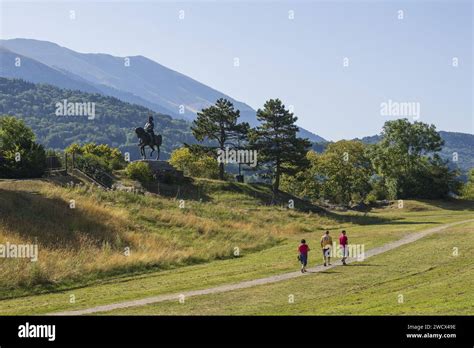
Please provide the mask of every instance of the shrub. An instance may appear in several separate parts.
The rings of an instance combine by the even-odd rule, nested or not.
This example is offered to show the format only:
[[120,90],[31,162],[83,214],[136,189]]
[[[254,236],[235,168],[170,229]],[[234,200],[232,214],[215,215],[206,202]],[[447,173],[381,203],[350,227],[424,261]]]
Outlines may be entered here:
[[463,198],[465,199],[474,200],[474,168],[470,170],[469,174],[468,181],[463,187],[461,193]]
[[147,164],[143,162],[131,162],[126,168],[126,173],[128,177],[134,180],[138,181],[144,185],[149,184],[152,180],[153,182],[153,173]]
[[367,205],[372,205],[376,203],[377,199],[377,194],[373,189],[372,191],[368,193],[368,194],[365,198],[364,203]]
[[67,147],[65,151],[67,153],[73,153],[81,155],[93,155],[100,159],[106,165],[109,170],[116,170],[125,168],[127,162],[125,160],[122,154],[119,149],[111,147],[105,144],[100,144],[88,143],[81,146],[75,143]]
[[26,126],[22,120],[7,116],[8,117],[0,117],[0,177],[15,178],[27,178],[42,177],[46,168],[46,156],[45,151],[42,145],[35,143],[35,137],[32,131]]
[[173,151],[169,163],[177,169],[183,171],[184,175],[188,176],[215,179],[219,178],[219,170],[218,163],[216,158],[206,154],[200,156],[195,154],[188,148],[183,147]]

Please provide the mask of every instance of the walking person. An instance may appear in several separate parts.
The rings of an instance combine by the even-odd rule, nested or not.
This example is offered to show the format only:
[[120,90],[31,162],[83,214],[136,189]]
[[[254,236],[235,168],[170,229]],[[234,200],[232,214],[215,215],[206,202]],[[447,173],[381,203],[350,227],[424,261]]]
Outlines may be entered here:
[[346,265],[346,260],[349,255],[348,254],[348,237],[346,236],[346,232],[347,231],[343,230],[339,238],[339,242],[342,253],[342,264],[345,265]]
[[301,267],[301,272],[304,273],[306,272],[306,268],[308,259],[308,253],[310,250],[309,246],[306,243],[305,239],[302,239],[301,242],[300,246],[298,247],[298,251],[299,253],[298,258],[300,261],[302,266]]
[[331,232],[327,231],[326,231],[324,235],[321,238],[320,244],[322,249],[324,262],[324,266],[331,265],[330,262],[330,256],[332,244],[333,243],[332,238],[329,234]]

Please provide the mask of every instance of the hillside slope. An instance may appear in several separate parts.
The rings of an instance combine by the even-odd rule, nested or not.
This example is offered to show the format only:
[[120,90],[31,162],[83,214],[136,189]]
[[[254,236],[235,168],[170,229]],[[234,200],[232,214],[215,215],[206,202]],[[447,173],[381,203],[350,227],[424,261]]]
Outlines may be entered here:
[[[160,113],[164,113],[176,118],[194,119],[198,111],[215,103],[218,98],[225,98],[231,100],[236,108],[241,111],[241,120],[249,123],[253,126],[257,125],[256,111],[246,104],[236,100],[225,94],[143,56],[118,57],[107,54],[92,54],[80,53],[47,41],[27,39],[13,39],[9,40],[0,40],[0,45],[19,54],[29,57],[43,64],[63,72],[74,79],[82,79],[105,95],[113,96],[127,102],[139,104]],[[301,128],[300,136],[316,142],[324,141],[322,137]],[[27,74],[16,75],[19,69],[11,69],[7,77],[19,77],[30,81]],[[43,80],[39,82],[55,84],[53,79],[47,81]],[[125,66],[125,58],[129,59],[129,66]]]
[[[172,293],[177,293],[266,277],[298,270],[296,247],[303,237],[311,246],[310,265],[320,264],[319,239],[324,231],[330,229],[334,239],[342,228],[347,230],[352,244],[364,245],[367,250],[398,240],[406,235],[442,224],[473,218],[473,202],[451,201],[406,201],[402,210],[395,204],[366,213],[334,213],[303,205],[295,198],[295,210],[285,208],[291,195],[278,196],[279,204],[270,206],[271,195],[269,186],[228,183],[210,180],[194,180],[184,187],[176,188],[167,197],[119,192],[106,192],[86,187],[66,188],[41,180],[29,181],[0,181],[0,211],[6,213],[0,220],[0,243],[39,243],[39,257],[37,263],[24,259],[3,259],[0,263],[0,315],[41,314],[72,310]],[[131,309],[142,314],[186,313],[205,314],[214,311],[221,314],[233,307],[237,309],[235,313],[258,310],[259,314],[278,313],[281,304],[288,303],[288,294],[295,293],[295,282],[280,283],[282,291],[272,291],[271,296],[263,296],[269,286],[253,288],[257,292],[245,291],[247,298],[234,298],[240,292],[232,292],[225,296],[204,297],[185,302],[194,305],[177,308],[172,303]],[[398,278],[398,268],[408,271],[408,280],[413,279],[412,272],[423,272],[427,258],[440,259],[433,249],[436,245],[420,249],[426,254],[414,265],[420,270],[411,271],[405,263],[412,259],[406,256],[392,258],[390,264],[395,273],[389,272],[387,267],[357,267],[320,273],[315,280],[318,285],[306,285],[328,288],[328,281],[345,279],[345,285],[336,287],[344,289],[370,286],[381,277]],[[447,257],[451,254],[453,243],[450,238],[443,238]],[[261,302],[249,307],[248,297],[261,301],[268,307],[260,309]],[[328,291],[306,292],[309,297],[328,294]],[[69,199],[76,199],[76,210],[69,208]],[[377,302],[378,295],[371,293],[367,297]],[[67,300],[72,293],[78,300],[73,303]],[[347,277],[341,277],[340,271],[349,271]],[[180,200],[184,200],[184,208],[179,208]],[[296,304],[302,300],[298,292]],[[357,278],[364,273],[364,282]],[[446,295],[451,288],[444,286]],[[300,281],[308,282],[313,276]]]
[[[137,272],[141,273],[152,269],[157,270],[233,257],[237,246],[240,252],[249,252],[274,246],[287,236],[336,224],[338,219],[289,210],[267,205],[272,199],[270,187],[263,185],[253,185],[222,182],[202,179],[171,188],[168,196],[144,195],[115,191],[104,191],[87,186],[65,187],[43,180],[12,181],[0,180],[0,244],[11,243],[21,244],[38,243],[39,255],[37,263],[24,259],[6,259],[0,262],[0,299],[18,294],[67,287],[71,284],[93,282],[99,279]],[[318,211],[317,207],[305,207],[301,201],[294,198],[298,207]],[[69,203],[71,199],[75,199],[75,208],[71,210]],[[186,203],[184,208],[178,207],[181,199]],[[127,248],[132,251],[130,256],[123,255]],[[282,195],[281,199],[287,201],[290,196]]]
[[[115,98],[73,90],[61,89],[50,85],[34,84],[25,81],[0,78],[0,114],[7,114],[17,116],[24,119],[25,123],[32,128],[39,142],[44,144],[46,148],[63,149],[72,143],[77,142],[81,143],[88,142],[104,143],[119,148],[124,152],[130,152],[132,159],[139,159],[139,154],[137,145],[138,141],[134,132],[135,127],[143,126],[151,112],[155,117],[155,132],[163,134],[163,158],[167,157],[174,148],[181,146],[183,142],[192,143],[196,142],[191,133],[189,123],[182,120],[176,120],[166,115],[155,113],[141,106],[127,103]],[[55,116],[56,109],[55,104],[65,99],[69,102],[92,102],[96,103],[95,111],[96,115],[92,120],[86,117],[68,116]]]
[[61,88],[80,90],[86,92],[95,93],[99,93],[99,90],[90,84],[77,78],[74,78],[62,71],[51,67],[33,59],[11,51],[5,48],[0,46],[0,76],[7,78],[14,78],[26,80],[35,83],[48,83]]
[[[143,56],[117,57],[107,54],[91,54],[79,53],[51,42],[27,39],[0,40],[1,45],[15,52],[32,58],[44,64],[64,70],[83,78],[100,89],[101,85],[110,87],[139,96],[148,101],[162,106],[168,114],[193,119],[197,111],[210,104],[221,97],[226,97],[232,100],[241,111],[244,120],[254,122],[251,118],[250,113],[254,112],[248,105],[239,102],[207,86],[184,75],[163,66]],[[124,58],[130,58],[130,66],[124,66]],[[180,115],[179,110],[180,105],[184,105],[184,114]]]

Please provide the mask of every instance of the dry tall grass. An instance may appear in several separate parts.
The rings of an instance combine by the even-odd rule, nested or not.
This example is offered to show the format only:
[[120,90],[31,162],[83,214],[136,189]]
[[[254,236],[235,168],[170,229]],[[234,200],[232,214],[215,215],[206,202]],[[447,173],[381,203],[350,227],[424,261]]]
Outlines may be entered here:
[[[90,187],[68,188],[39,180],[0,181],[0,244],[10,243],[25,244],[37,243],[39,247],[39,258],[36,263],[26,259],[0,259],[0,298],[8,297],[10,291],[27,291],[66,287],[71,284],[97,280],[126,273],[171,267],[233,256],[234,248],[238,247],[241,252],[263,249],[275,244],[284,237],[321,228],[334,221],[314,214],[310,215],[264,206],[247,192],[233,192],[226,187],[224,192],[220,192],[217,184],[213,182],[209,202],[187,201],[184,209],[180,209],[176,200],[152,195],[145,196],[122,192],[105,192]],[[75,200],[75,209],[70,208],[70,199]]]

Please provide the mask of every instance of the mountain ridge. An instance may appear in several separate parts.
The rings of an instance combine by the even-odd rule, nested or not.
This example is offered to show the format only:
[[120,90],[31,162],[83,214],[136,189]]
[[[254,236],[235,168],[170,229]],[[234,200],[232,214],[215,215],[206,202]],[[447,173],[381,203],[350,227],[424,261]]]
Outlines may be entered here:
[[[0,40],[0,45],[5,47],[12,51],[51,67],[69,72],[71,78],[84,80],[104,94],[118,98],[126,102],[135,103],[149,108],[157,112],[168,114],[175,118],[181,118],[192,121],[196,116],[196,112],[212,104],[219,98],[228,98],[241,113],[241,121],[249,122],[253,126],[257,125],[256,111],[248,105],[229,96],[215,89],[142,55],[137,55],[126,57],[119,57],[104,53],[80,53],[52,42],[32,39],[12,39],[8,40]],[[313,142],[326,141],[322,137],[302,128],[300,136],[308,137]],[[9,75],[4,77],[29,79],[25,75],[19,76],[13,74],[18,72],[14,70]],[[124,61],[128,58],[131,65],[124,70]],[[55,84],[54,81],[43,81],[38,82]]]

